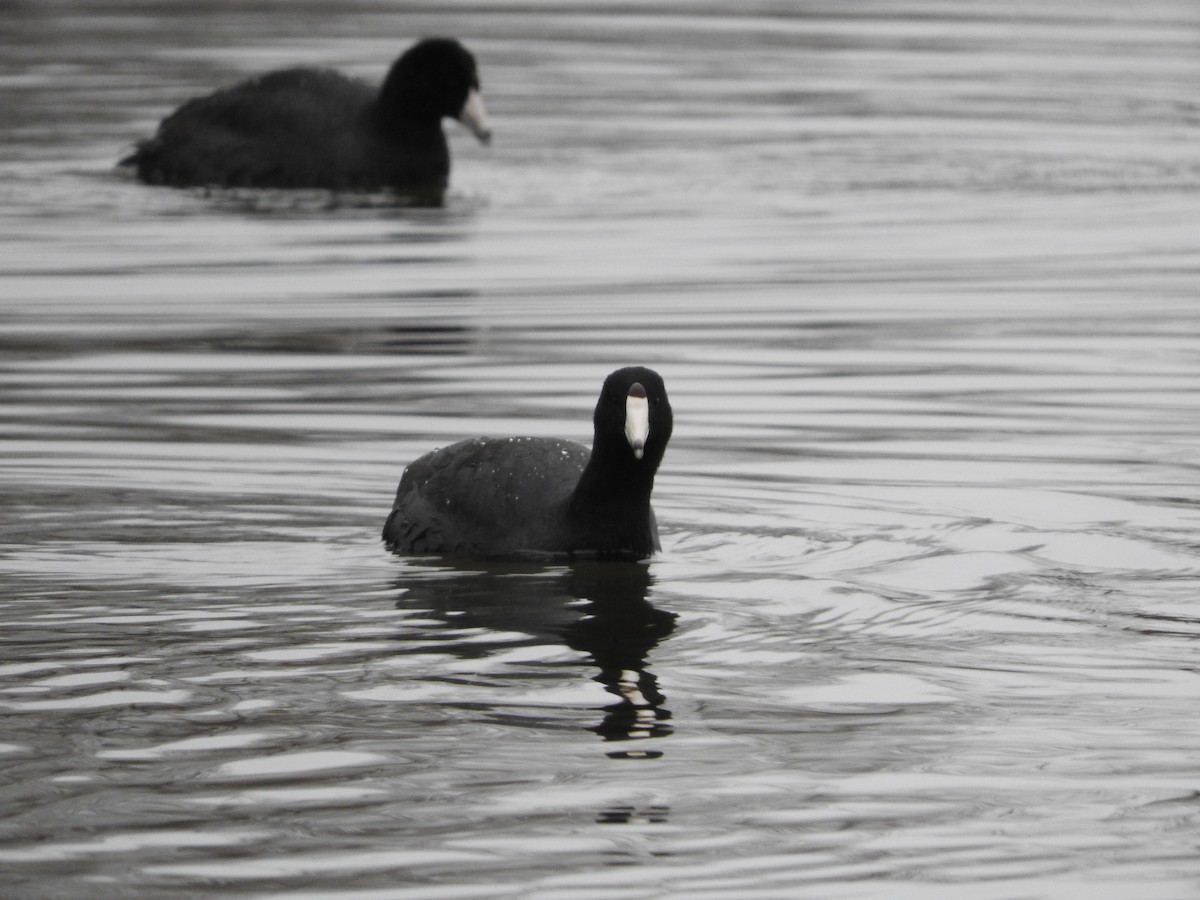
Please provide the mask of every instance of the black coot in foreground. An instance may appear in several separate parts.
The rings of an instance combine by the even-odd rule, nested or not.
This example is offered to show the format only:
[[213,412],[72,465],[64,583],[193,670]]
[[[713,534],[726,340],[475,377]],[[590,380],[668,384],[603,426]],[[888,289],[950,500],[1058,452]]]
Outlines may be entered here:
[[392,511],[385,524],[382,536],[390,549],[402,554],[504,557],[559,555],[643,558],[660,549],[655,518],[650,502],[654,479],[673,429],[672,412],[661,376],[646,367],[629,367],[616,371],[606,378],[594,414],[593,449],[569,441],[527,437],[470,439],[430,452],[409,465],[402,475]]
[[442,38],[420,41],[394,63],[380,89],[327,69],[295,68],[273,72],[188,102],[162,121],[155,136],[142,142],[122,164],[134,166],[143,182],[181,187],[192,186],[353,190],[444,188],[448,180],[451,159],[440,121],[445,117],[458,119],[486,143],[490,138],[474,56],[455,40]]

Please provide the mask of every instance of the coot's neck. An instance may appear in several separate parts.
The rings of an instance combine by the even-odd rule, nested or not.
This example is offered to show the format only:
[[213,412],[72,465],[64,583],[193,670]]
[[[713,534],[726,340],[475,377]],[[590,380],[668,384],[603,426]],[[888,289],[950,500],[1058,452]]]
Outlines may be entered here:
[[448,144],[439,118],[422,115],[407,116],[402,109],[386,108],[378,101],[366,110],[369,128],[379,142],[381,155],[394,172],[394,181],[399,185],[428,185],[445,187],[450,171],[450,156]]
[[648,556],[656,549],[650,501],[657,464],[648,459],[636,460],[626,444],[620,447],[594,447],[591,457],[567,503],[568,522],[576,534],[575,542],[586,549],[604,552],[624,552]]
[[441,117],[420,108],[388,101],[382,92],[366,111],[371,130],[379,137],[389,143],[395,144],[416,141],[427,142],[434,133],[444,144],[444,134],[441,124]]

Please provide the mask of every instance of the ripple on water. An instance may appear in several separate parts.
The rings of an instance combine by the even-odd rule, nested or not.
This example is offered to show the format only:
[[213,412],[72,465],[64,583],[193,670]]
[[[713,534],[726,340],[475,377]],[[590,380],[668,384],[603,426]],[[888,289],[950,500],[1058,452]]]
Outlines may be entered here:
[[[859,5],[852,14],[699,3],[555,12],[507,5],[395,11],[379,4],[190,5],[186,16],[148,18],[134,8],[13,8],[7,61],[34,74],[12,80],[0,151],[8,163],[0,256],[0,503],[4,874],[31,895],[167,897],[213,892],[349,898],[838,897],[1192,896],[1195,886],[1198,528],[1195,273],[1195,5],[1102,2],[1052,9],[1020,3]],[[406,34],[461,31],[466,11],[497,122],[497,145],[484,152],[448,124],[456,172],[446,208],[415,210],[331,199],[151,190],[108,172],[118,150],[183,98],[272,64],[306,59],[376,76]],[[653,364],[670,384],[678,424],[655,490],[664,554],[609,581],[582,564],[530,568],[401,561],[384,554],[377,536],[403,463],[432,447],[483,431],[588,438],[595,387],[616,361]]]

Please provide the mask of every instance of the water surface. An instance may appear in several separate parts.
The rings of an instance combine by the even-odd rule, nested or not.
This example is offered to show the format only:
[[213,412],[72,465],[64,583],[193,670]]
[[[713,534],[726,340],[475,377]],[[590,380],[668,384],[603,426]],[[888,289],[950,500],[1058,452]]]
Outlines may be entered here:
[[[0,39],[3,223],[0,233],[0,717],[0,881],[13,897],[687,898],[1192,897],[1200,890],[1196,639],[1200,636],[1200,315],[1196,314],[1200,11],[1182,0],[1137,4],[938,3],[577,5],[569,9],[471,2],[429,6],[198,3],[164,17],[152,3],[12,3]],[[403,209],[378,198],[154,190],[115,172],[113,162],[183,98],[269,67],[307,60],[375,79],[407,42],[428,33],[456,33],[477,53],[497,138],[488,149],[448,122],[455,167],[445,208]],[[488,565],[391,558],[377,537],[403,464],[432,447],[482,432],[589,438],[591,406],[605,374],[630,362],[662,372],[678,418],[655,497],[665,550],[647,565]]]

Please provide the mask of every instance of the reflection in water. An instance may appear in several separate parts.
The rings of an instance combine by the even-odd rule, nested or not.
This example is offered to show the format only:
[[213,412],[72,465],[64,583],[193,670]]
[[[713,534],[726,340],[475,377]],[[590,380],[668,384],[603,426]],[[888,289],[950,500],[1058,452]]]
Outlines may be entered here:
[[597,824],[616,824],[623,825],[640,822],[651,824],[662,824],[668,821],[670,807],[663,805],[652,805],[642,808],[625,805],[612,807],[603,811],[597,818]]
[[[669,711],[664,708],[665,697],[659,689],[656,676],[646,669],[646,660],[651,650],[672,633],[676,615],[657,609],[645,599],[651,580],[648,566],[633,563],[576,563],[567,582],[571,594],[589,602],[585,616],[565,629],[563,636],[569,646],[588,653],[600,670],[597,680],[620,699],[605,709],[605,718],[594,730],[608,742],[661,737],[670,734]],[[660,752],[623,750],[610,753],[613,758],[656,757]]]
[[[398,607],[426,606],[437,619],[458,628],[484,629],[496,635],[495,641],[475,636],[467,642],[437,632],[422,636],[463,658],[479,658],[514,645],[506,636],[515,630],[529,636],[529,644],[561,642],[588,655],[600,672],[594,678],[619,700],[605,707],[602,722],[590,729],[609,742],[663,737],[671,733],[669,712],[655,675],[646,669],[649,653],[672,633],[677,615],[657,609],[646,599],[652,582],[649,566],[634,562],[583,560],[564,566],[549,567],[519,562],[489,562],[484,569],[460,569],[447,562],[410,568],[397,584],[406,593]],[[625,750],[608,753],[611,758],[658,758],[662,752]]]

